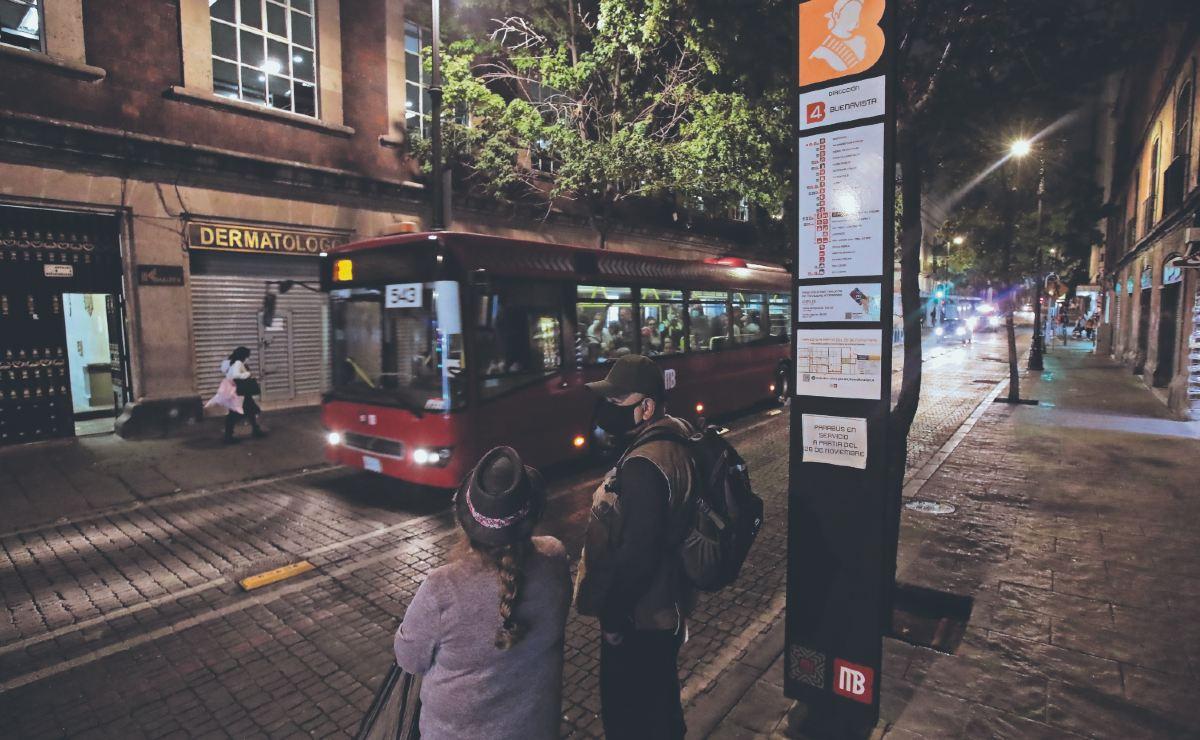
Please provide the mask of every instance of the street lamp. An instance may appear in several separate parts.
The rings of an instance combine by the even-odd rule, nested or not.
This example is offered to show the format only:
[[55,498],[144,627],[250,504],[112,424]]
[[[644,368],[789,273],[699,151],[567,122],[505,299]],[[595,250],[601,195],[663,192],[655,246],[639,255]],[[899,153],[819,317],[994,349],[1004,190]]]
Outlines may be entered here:
[[432,0],[432,52],[431,56],[432,76],[429,94],[432,106],[431,137],[432,179],[431,196],[432,202],[431,231],[445,230],[445,221],[443,187],[442,134],[441,127],[443,94],[441,76],[440,51],[440,0]]
[[952,239],[954,245],[958,246],[962,246],[966,240],[961,236],[957,236]]
[[[1037,190],[1037,216],[1035,237],[1036,249],[1036,294],[1034,303],[1034,334],[1028,362],[1028,370],[1039,371],[1044,369],[1043,357],[1044,351],[1044,334],[1042,324],[1041,302],[1044,289],[1042,277],[1042,249],[1040,240],[1043,216],[1043,197],[1045,190],[1045,168],[1044,161],[1039,155],[1039,180]],[[1020,160],[1033,152],[1032,142],[1023,138],[1012,142],[1010,146],[1010,155]],[[1052,257],[1055,251],[1051,249]]]

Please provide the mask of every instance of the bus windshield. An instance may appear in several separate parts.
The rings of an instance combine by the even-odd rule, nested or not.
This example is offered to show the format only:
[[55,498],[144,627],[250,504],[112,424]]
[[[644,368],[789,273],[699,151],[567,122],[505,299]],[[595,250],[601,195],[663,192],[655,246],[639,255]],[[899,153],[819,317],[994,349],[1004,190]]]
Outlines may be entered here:
[[461,407],[465,401],[465,371],[458,284],[452,280],[390,285],[377,288],[350,288],[331,291],[333,334],[333,387],[336,394],[365,401],[390,402],[418,411],[438,411]]

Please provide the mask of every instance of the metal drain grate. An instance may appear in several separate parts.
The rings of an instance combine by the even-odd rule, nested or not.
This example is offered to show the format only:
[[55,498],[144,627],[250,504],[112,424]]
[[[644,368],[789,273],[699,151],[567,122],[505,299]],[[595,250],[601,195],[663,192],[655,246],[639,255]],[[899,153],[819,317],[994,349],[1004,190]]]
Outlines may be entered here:
[[910,644],[930,648],[946,654],[955,654],[965,632],[973,607],[973,598],[912,585],[897,583],[893,595],[892,637]]
[[937,502],[925,500],[912,500],[905,503],[905,509],[919,513],[938,515],[946,515],[954,513],[956,509],[953,505]]

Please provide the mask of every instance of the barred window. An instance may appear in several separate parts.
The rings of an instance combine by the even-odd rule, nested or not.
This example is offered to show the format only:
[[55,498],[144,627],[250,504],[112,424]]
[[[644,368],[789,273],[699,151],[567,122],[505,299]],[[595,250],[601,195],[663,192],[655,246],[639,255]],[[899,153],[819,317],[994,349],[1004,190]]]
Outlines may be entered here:
[[317,117],[316,60],[316,26],[314,0],[211,0],[210,5],[214,92],[218,95],[313,117]]
[[421,50],[430,44],[430,30],[409,21],[405,22],[405,74],[406,78],[405,119],[406,128],[410,135],[427,135],[427,116],[432,112],[432,104],[429,94],[430,80],[421,62]]
[[0,0],[0,44],[18,47],[32,51],[41,52],[45,50],[43,26],[42,0]]

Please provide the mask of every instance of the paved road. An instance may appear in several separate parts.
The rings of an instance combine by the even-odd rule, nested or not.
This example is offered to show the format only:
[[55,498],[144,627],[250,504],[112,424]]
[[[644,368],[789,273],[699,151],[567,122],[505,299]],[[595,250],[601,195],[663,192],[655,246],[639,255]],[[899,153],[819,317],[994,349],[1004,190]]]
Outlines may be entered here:
[[[390,636],[423,575],[443,561],[456,536],[444,493],[409,488],[363,473],[335,470],[191,494],[178,494],[92,516],[0,536],[0,721],[19,737],[328,736],[352,732],[389,660]],[[772,623],[783,607],[788,414],[759,409],[730,423],[732,440],[748,459],[756,486],[767,502],[767,523],[739,585],[701,600],[680,664],[687,699],[703,691],[738,653]],[[1006,372],[1000,338],[986,334],[976,345],[933,347],[927,351],[925,392],[910,443],[910,467],[925,461],[946,441]],[[572,616],[567,637],[563,734],[575,737],[599,736],[595,621]],[[576,556],[596,471],[575,471],[555,478],[545,530],[562,538]],[[316,571],[248,594],[239,590],[237,578],[305,557],[317,566]]]

